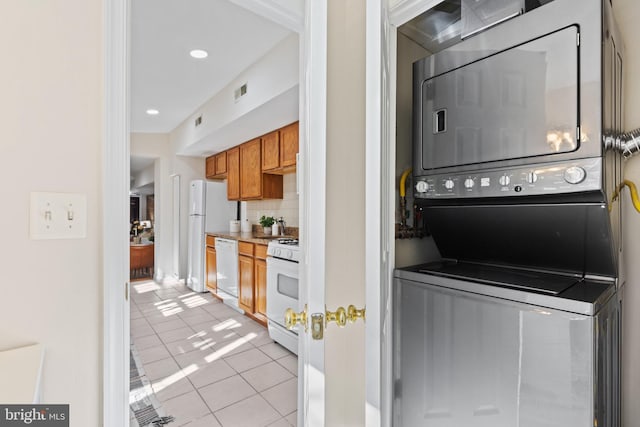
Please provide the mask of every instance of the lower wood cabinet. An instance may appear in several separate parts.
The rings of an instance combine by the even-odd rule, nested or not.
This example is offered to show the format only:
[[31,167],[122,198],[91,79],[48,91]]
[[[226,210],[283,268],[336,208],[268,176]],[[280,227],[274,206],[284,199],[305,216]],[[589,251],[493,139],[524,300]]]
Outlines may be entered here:
[[266,293],[267,271],[266,261],[267,245],[256,244],[240,241],[238,246],[239,258],[239,292],[238,303],[239,307],[245,311],[247,315],[266,326],[267,321],[266,314]]
[[255,249],[254,274],[255,286],[255,314],[258,319],[266,323],[267,281],[267,266],[266,262],[267,250],[267,245],[260,245],[256,244]]
[[254,313],[254,244],[248,242],[240,241],[238,242],[239,266],[238,285],[239,289],[238,302],[239,307],[249,314]]
[[239,287],[238,304],[240,308],[251,314],[254,312],[254,261],[253,257],[243,255],[239,255],[238,259],[239,261]]
[[212,292],[217,293],[217,279],[216,256],[216,252],[215,247],[206,247],[206,285],[208,289]]
[[206,268],[205,275],[206,285],[210,292],[216,295],[217,291],[217,269],[216,252],[214,244],[214,238],[210,236],[207,237],[206,256]]

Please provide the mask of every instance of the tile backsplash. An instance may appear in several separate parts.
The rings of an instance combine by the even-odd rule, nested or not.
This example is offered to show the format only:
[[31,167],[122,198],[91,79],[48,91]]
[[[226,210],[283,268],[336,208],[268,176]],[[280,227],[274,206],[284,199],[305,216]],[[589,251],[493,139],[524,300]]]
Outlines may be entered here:
[[287,226],[295,227],[299,227],[299,207],[298,203],[299,199],[296,190],[296,173],[291,173],[283,175],[283,199],[268,200],[250,201],[246,201],[246,216],[252,224],[257,224],[259,219],[262,215],[278,217],[283,217]]

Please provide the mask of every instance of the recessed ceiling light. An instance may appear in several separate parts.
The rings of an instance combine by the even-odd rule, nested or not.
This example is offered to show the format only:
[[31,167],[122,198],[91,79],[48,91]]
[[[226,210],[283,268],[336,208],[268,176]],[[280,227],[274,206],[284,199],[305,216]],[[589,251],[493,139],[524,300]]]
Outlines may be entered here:
[[199,59],[203,59],[207,57],[208,56],[208,52],[204,50],[199,49],[195,49],[190,51],[190,55],[194,58]]
[[155,109],[147,109],[146,112],[146,114],[151,115],[157,115],[159,114],[159,110]]

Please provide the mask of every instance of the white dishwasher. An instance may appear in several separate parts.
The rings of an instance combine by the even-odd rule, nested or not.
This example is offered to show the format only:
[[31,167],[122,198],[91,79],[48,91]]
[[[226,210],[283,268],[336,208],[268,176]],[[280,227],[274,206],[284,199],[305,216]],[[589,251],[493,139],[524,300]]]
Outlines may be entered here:
[[217,278],[217,293],[223,300],[227,304],[238,309],[238,243],[236,240],[220,238],[215,238]]

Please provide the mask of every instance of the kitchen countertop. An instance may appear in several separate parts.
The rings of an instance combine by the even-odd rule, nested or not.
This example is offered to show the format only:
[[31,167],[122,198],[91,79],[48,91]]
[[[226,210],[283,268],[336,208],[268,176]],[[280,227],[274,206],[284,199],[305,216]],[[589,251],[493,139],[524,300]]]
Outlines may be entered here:
[[280,236],[265,235],[252,232],[238,232],[232,233],[228,231],[223,232],[213,232],[205,233],[209,236],[217,237],[259,244],[267,245],[271,241],[278,238],[295,238],[288,235]]

